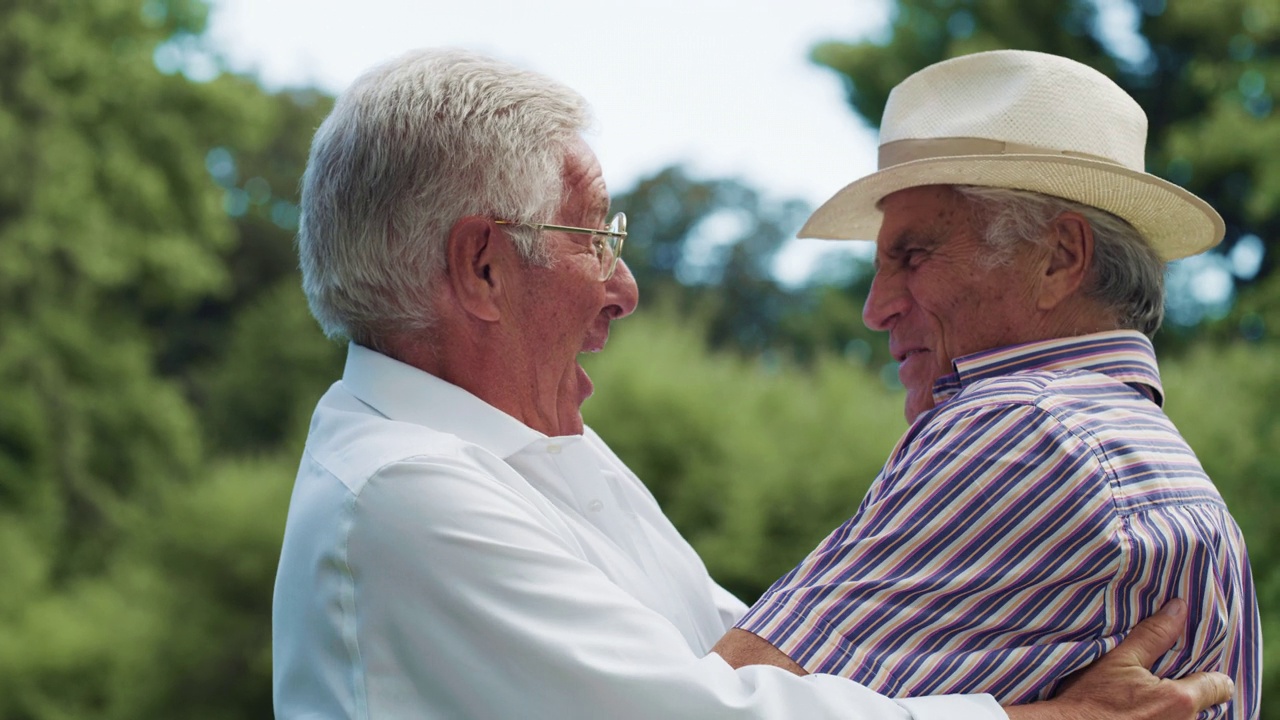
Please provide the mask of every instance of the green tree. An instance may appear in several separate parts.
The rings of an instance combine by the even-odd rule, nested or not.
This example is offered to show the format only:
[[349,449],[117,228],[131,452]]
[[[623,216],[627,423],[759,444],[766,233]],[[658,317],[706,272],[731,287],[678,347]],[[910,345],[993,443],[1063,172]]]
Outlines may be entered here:
[[672,166],[638,182],[634,188],[616,198],[615,204],[629,214],[629,234],[626,246],[626,260],[643,292],[646,304],[672,304],[706,319],[709,339],[714,347],[733,347],[748,353],[758,352],[776,342],[778,327],[788,311],[789,294],[774,280],[773,265],[779,251],[809,211],[800,201],[772,201],[739,181],[728,179],[701,180],[690,177],[680,166]]
[[134,0],[66,1],[14,0],[0,10],[0,163],[11,170],[0,179],[0,381],[7,390],[0,395],[0,488],[7,504],[45,520],[39,541],[56,557],[55,576],[99,563],[118,503],[142,486],[188,476],[196,470],[202,453],[195,418],[178,387],[156,374],[157,339],[148,317],[193,305],[228,282],[220,257],[233,239],[218,188],[210,182],[203,163],[207,149],[232,132],[241,118],[229,93],[158,72],[152,60],[155,49],[172,38],[201,31],[204,7],[195,2],[149,2],[144,13]]
[[657,307],[698,318],[712,348],[731,348],[749,357],[761,353],[808,363],[825,351],[844,351],[878,365],[889,358],[885,340],[862,326],[857,309],[870,277],[867,261],[845,255],[827,266],[826,276],[794,288],[780,284],[774,269],[779,254],[811,210],[798,200],[774,200],[735,179],[694,179],[680,166],[670,166],[644,179],[615,198],[615,205],[629,214],[630,231],[625,248],[626,261],[642,291],[642,309]]
[[[340,369],[340,348],[326,342],[306,315],[292,253],[297,186],[311,132],[330,101],[314,92],[266,93],[251,79],[222,74],[199,40],[207,7],[197,0],[18,0],[0,5],[0,154],[9,170],[0,182],[0,468],[0,718],[269,717],[269,598],[297,445],[288,448],[287,461],[273,459],[282,440],[299,438],[309,405]],[[227,450],[265,455],[268,460],[220,460]]]
[[[12,390],[0,395],[0,495],[30,513],[47,518],[44,535],[61,573],[94,566],[108,547],[118,505],[149,485],[178,482],[197,474],[207,441],[229,442],[221,429],[203,438],[198,426],[199,409],[239,402],[222,361],[237,326],[232,317],[279,283],[297,285],[291,239],[296,225],[296,186],[311,129],[329,105],[316,93],[265,93],[252,80],[224,75],[197,83],[181,72],[198,64],[206,6],[194,0],[98,0],[94,2],[19,0],[0,9],[0,157],[12,171],[0,180],[0,382]],[[299,335],[313,342],[294,354],[318,353],[315,332]],[[288,364],[254,370],[288,372]],[[287,386],[307,384],[291,376]]]
[[233,79],[244,86],[245,96],[261,106],[259,132],[247,137],[234,137],[210,150],[205,162],[215,182],[223,189],[227,213],[234,219],[236,242],[225,258],[229,281],[219,294],[207,297],[195,309],[177,308],[163,319],[163,368],[179,378],[198,408],[209,447],[217,453],[261,452],[277,449],[286,438],[299,439],[317,397],[340,374],[345,346],[326,340],[309,314],[303,297],[294,242],[299,214],[299,181],[307,159],[311,135],[332,106],[332,99],[314,90],[292,89],[268,95],[248,80]]
[[144,718],[188,718],[204,720],[236,720],[271,717],[270,616],[271,590],[296,458],[292,451],[274,458],[218,463],[193,482],[167,487],[123,511],[128,521],[102,573],[79,577],[54,589],[42,581],[50,565],[21,523],[0,523],[0,557],[8,586],[0,598],[0,718],[31,719],[100,718],[104,720],[138,720]]

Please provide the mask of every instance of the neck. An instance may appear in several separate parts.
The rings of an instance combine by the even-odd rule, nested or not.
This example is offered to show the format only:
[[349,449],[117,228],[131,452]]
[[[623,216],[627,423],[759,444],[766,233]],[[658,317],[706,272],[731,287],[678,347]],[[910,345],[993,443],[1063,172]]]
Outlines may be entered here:
[[546,409],[558,407],[553,403],[538,402],[547,389],[539,386],[538,368],[528,366],[529,359],[508,351],[511,343],[493,335],[500,329],[491,324],[464,329],[442,327],[437,336],[446,340],[436,343],[421,339],[403,339],[389,344],[387,355],[463,389],[535,430],[550,436],[582,433],[581,426],[554,416],[547,416]]
[[1102,308],[1095,302],[1086,298],[1078,298],[1073,302],[1065,303],[1044,317],[1040,325],[1039,339],[1048,339],[1079,336],[1114,330],[1121,329],[1114,312]]

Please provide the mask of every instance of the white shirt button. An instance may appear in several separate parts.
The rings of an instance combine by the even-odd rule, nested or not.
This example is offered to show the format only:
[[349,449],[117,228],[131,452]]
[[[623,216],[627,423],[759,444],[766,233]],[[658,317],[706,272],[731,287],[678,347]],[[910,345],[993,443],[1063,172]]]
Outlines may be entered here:
[[587,505],[587,509],[591,512],[599,512],[603,510],[604,506],[603,502],[599,499],[595,499],[590,501]]
[[558,444],[550,444],[546,446],[546,452],[550,454],[558,454],[562,451],[562,446]]

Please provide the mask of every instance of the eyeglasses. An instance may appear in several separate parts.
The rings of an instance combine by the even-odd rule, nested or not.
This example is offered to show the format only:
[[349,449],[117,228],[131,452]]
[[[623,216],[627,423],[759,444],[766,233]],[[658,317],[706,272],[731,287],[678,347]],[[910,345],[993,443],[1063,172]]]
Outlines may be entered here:
[[591,237],[591,242],[600,263],[600,273],[599,280],[603,282],[611,278],[616,268],[627,233],[627,221],[624,213],[618,212],[612,218],[605,229],[593,229],[550,224],[518,222],[495,220],[495,224],[529,227],[535,229],[587,234]]

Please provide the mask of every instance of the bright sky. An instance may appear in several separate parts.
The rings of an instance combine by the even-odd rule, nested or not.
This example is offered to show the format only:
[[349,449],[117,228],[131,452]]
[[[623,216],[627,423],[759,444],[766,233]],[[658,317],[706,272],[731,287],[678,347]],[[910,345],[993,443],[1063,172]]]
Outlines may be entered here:
[[[210,34],[234,70],[255,72],[268,87],[315,85],[338,93],[366,68],[418,46],[456,46],[481,51],[552,76],[582,93],[593,106],[597,122],[589,141],[601,159],[607,182],[614,191],[626,190],[641,177],[680,161],[704,177],[740,177],[775,199],[802,198],[815,207],[845,184],[874,170],[875,136],[848,107],[838,75],[807,61],[809,49],[819,40],[863,38],[887,24],[887,4],[882,0],[474,0],[447,2],[428,0],[213,0]],[[803,274],[808,258],[831,244],[805,240],[791,254],[783,275]]]

